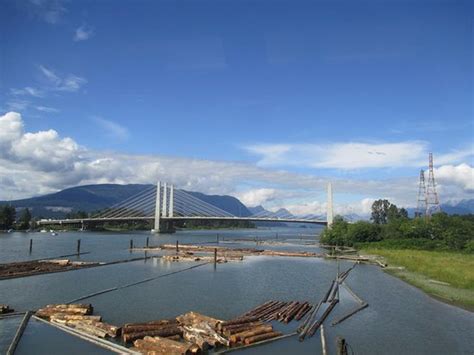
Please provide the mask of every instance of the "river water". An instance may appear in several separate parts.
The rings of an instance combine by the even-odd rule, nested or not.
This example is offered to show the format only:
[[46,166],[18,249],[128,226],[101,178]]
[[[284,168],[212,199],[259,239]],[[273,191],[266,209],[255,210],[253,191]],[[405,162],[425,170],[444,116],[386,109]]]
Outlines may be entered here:
[[[336,261],[312,258],[270,257],[247,257],[241,262],[231,262],[215,266],[210,264],[134,286],[99,295],[84,301],[93,304],[95,313],[102,315],[106,322],[119,325],[128,322],[136,322],[173,317],[191,310],[222,319],[232,318],[270,299],[283,300],[306,300],[316,303],[321,299],[337,273]],[[358,305],[342,287],[339,303],[324,324],[330,354],[335,352],[336,335],[344,337],[356,354],[473,354],[474,317],[473,313],[442,303],[426,295],[421,291],[385,273],[378,266],[358,265],[351,272],[345,282],[363,299],[369,303],[369,307],[336,326],[331,326],[331,320],[339,317]],[[81,239],[81,252],[91,252],[80,256],[80,260],[95,261],[112,261],[144,256],[143,252],[128,252],[130,238],[136,246],[144,246],[148,237],[150,246],[165,243],[206,243],[210,246],[219,239],[219,245],[234,247],[256,247],[256,241],[276,240],[285,244],[259,244],[259,248],[294,250],[320,251],[316,243],[321,229],[316,228],[265,228],[242,230],[221,230],[181,231],[168,235],[153,235],[148,232],[115,233],[69,232],[53,236],[48,233],[13,233],[0,235],[0,263],[57,256],[75,253],[77,239]],[[75,271],[0,281],[0,303],[9,304],[17,310],[36,309],[46,304],[67,302],[79,297],[109,288],[184,269],[197,263],[169,263],[157,258]],[[17,350],[17,354],[77,354],[107,352],[48,326],[33,320],[28,326]],[[319,331],[314,337],[301,343],[294,337],[238,352],[261,354],[321,354]],[[0,353],[8,345],[11,331],[19,322],[0,320]],[[274,324],[285,333],[293,332],[298,325],[295,321],[288,325]],[[344,270],[353,264],[341,261],[339,269]],[[29,239],[33,239],[33,252],[29,254]]]

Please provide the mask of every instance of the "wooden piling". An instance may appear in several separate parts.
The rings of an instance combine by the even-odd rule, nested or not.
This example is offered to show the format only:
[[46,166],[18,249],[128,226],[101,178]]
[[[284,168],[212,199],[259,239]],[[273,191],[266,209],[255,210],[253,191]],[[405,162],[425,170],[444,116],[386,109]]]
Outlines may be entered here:
[[80,255],[81,241],[81,239],[78,239],[77,242],[77,255]]
[[150,247],[149,246],[149,237],[147,237],[146,240],[146,248]]
[[179,253],[179,242],[177,239],[176,244],[176,253]]
[[31,254],[32,253],[33,241],[34,240],[30,239],[29,244],[29,253]]
[[133,239],[130,239],[129,248],[130,251],[134,250],[133,249],[133,244],[134,246]]
[[339,355],[347,355],[348,353],[347,348],[347,344],[344,338],[338,336],[336,339],[336,348],[337,346],[336,354]]
[[217,261],[217,248],[214,248],[214,265],[216,265]]

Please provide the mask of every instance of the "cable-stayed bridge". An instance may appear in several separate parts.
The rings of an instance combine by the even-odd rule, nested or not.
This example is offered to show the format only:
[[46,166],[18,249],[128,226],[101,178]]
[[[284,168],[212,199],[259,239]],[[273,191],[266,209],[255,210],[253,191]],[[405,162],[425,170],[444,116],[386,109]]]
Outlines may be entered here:
[[286,212],[275,212],[264,211],[248,216],[236,216],[220,208],[202,200],[181,189],[177,189],[172,185],[165,183],[158,182],[156,186],[151,187],[116,204],[98,213],[87,218],[75,219],[52,219],[38,221],[40,225],[67,224],[79,224],[127,221],[154,221],[154,232],[168,232],[173,230],[173,222],[180,221],[202,220],[207,221],[239,221],[262,222],[307,223],[325,225],[332,223],[332,192],[329,184],[328,191],[328,209],[327,220],[318,219],[314,216],[294,216]]

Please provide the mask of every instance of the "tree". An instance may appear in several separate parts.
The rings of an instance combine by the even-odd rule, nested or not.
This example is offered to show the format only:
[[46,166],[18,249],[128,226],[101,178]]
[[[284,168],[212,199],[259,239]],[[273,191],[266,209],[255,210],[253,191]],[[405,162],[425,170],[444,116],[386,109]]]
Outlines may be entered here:
[[[391,204],[388,200],[384,199],[384,200],[380,199],[375,201],[372,205],[371,220],[376,224],[386,224],[388,219],[389,210],[391,206]],[[392,214],[393,212],[393,207],[392,209]]]
[[25,208],[22,212],[19,219],[20,223],[20,229],[29,229],[30,227],[31,218],[32,218],[31,214],[28,208]]
[[0,207],[0,229],[8,229],[12,228],[16,218],[16,212],[15,207],[6,205],[2,207]]

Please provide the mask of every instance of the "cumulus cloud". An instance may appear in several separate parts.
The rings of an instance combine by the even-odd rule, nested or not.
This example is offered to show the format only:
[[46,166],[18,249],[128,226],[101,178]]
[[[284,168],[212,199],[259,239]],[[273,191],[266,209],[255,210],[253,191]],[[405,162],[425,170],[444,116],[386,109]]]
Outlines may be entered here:
[[[288,166],[294,166],[316,168],[330,168],[346,170],[370,168],[418,167],[424,165],[428,155],[428,143],[420,141],[406,141],[394,143],[365,143],[361,142],[318,144],[264,144],[250,145],[243,148],[249,152],[259,157],[257,164],[265,167]],[[437,163],[442,164],[457,162],[473,155],[472,147],[468,149],[437,155]]]
[[435,169],[434,173],[437,180],[441,187],[444,185],[454,185],[458,187],[467,192],[474,192],[474,168],[466,164],[460,164],[456,166],[452,165],[446,165]]
[[[325,193],[327,182],[331,179],[335,193],[336,214],[351,211],[359,214],[367,211],[373,199],[389,195],[390,200],[398,204],[413,206],[416,202],[417,176],[382,180],[363,180],[328,178],[279,170],[268,169],[245,163],[205,160],[152,155],[123,154],[90,150],[81,146],[71,138],[61,136],[53,129],[36,132],[26,132],[21,114],[13,112],[9,112],[0,117],[0,199],[28,197],[53,192],[71,186],[100,183],[154,183],[158,180],[172,182],[179,188],[213,194],[230,194],[241,198],[249,205],[263,204],[272,207],[284,207],[296,214],[321,214],[325,212]],[[472,174],[472,166],[462,164],[450,167],[440,167],[435,171],[439,184],[442,201],[474,197],[474,192],[466,177],[466,172]],[[339,198],[343,196],[352,196],[349,201],[360,201],[347,203]]]
[[246,206],[250,207],[254,207],[262,204],[266,202],[270,201],[275,198],[276,194],[276,190],[267,188],[259,188],[257,189],[253,189],[243,192],[236,194],[236,195]]
[[74,37],[74,41],[84,41],[90,38],[94,33],[94,32],[93,28],[89,26],[84,24],[76,29],[75,32]]

